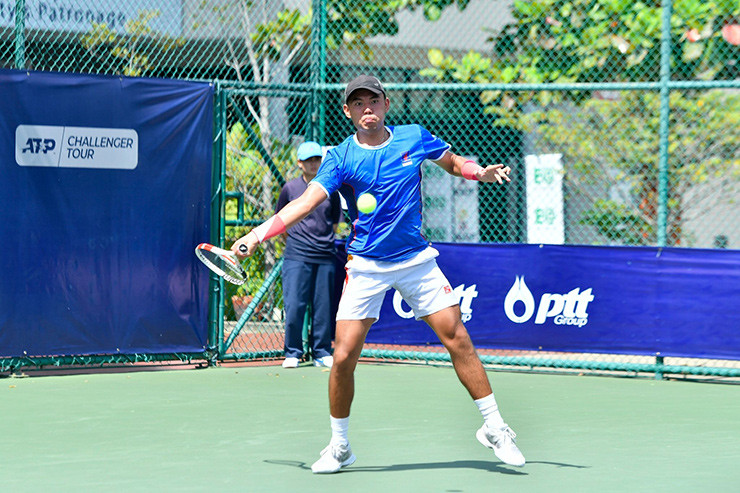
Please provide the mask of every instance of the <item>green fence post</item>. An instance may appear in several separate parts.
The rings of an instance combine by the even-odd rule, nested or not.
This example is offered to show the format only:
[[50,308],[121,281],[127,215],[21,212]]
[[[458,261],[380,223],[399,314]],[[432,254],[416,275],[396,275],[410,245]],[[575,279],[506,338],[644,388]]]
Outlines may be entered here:
[[656,353],[655,374],[655,379],[658,380],[662,380],[664,376],[664,357],[659,354],[661,353]]
[[[326,81],[326,70],[327,66],[326,57],[326,42],[327,10],[326,6],[327,0],[320,0],[321,7],[319,16],[320,24],[320,30],[315,40],[319,46],[319,83],[323,85]],[[321,88],[318,94],[318,119],[317,124],[320,143],[325,144],[325,94]]]
[[[226,174],[226,154],[225,150],[227,130],[226,117],[226,92],[218,80],[215,87],[216,126],[216,134],[214,145],[213,172],[212,177],[213,193],[211,201],[211,243],[219,245],[223,245],[225,234],[224,194]],[[212,321],[212,328],[215,338],[213,345],[217,348],[219,359],[223,359],[225,350],[223,345],[224,323],[224,280],[218,275],[213,282],[211,306],[213,315],[216,319]]]
[[309,134],[312,139],[320,143],[325,144],[324,139],[324,95],[321,88],[326,78],[326,47],[324,42],[326,27],[326,0],[313,0],[312,5],[313,12],[312,23],[311,50],[311,68],[310,81],[312,89],[311,106],[312,111],[310,117],[310,129]]
[[671,76],[670,62],[671,54],[671,28],[672,0],[662,0],[662,19],[660,81],[660,116],[659,139],[658,188],[657,221],[657,246],[662,247],[667,245],[668,215],[668,154],[670,123],[670,89],[669,85]]
[[25,0],[16,0],[15,7],[15,21],[14,32],[15,54],[15,68],[20,69],[25,68],[25,12],[26,14]]
[[[220,186],[220,174],[218,171],[218,164],[220,161],[220,115],[221,111],[219,95],[219,85],[217,81],[214,84],[214,91],[213,100],[214,104],[213,111],[213,116],[214,120],[212,142],[211,183],[211,197],[209,205],[209,215],[211,227],[209,241],[214,244],[216,238],[216,228],[213,226],[219,221],[220,211],[217,205]],[[218,290],[214,281],[213,276],[209,275],[209,281],[208,302],[209,310],[208,333],[208,346],[216,350],[215,357],[218,357],[218,346],[219,342],[218,331]]]

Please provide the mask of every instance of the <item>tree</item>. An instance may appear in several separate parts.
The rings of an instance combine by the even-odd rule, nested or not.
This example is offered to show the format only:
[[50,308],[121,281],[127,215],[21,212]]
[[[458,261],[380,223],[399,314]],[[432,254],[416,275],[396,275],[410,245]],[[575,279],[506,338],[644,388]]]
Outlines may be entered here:
[[[253,0],[234,0],[216,4],[202,0],[201,5],[202,14],[208,17],[214,16],[223,27],[232,24],[234,18],[238,19],[237,36],[224,36],[228,53],[223,62],[234,70],[237,80],[266,85],[281,79],[293,63],[306,64],[305,58],[311,41],[313,11],[303,15],[296,9],[270,10],[269,2],[258,3]],[[367,42],[368,38],[379,35],[395,35],[398,31],[398,24],[395,16],[401,11],[423,9],[426,19],[437,20],[445,8],[455,5],[464,10],[470,0],[382,0],[378,1],[356,0],[326,0],[326,46],[331,50],[342,48],[357,51],[367,59],[372,58],[372,51]],[[248,98],[244,98],[252,115],[259,124],[261,133],[268,141],[272,134],[268,96],[259,96],[255,106]],[[195,28],[200,25],[205,19],[195,19]]]
[[[485,91],[479,96],[487,111],[500,117],[496,124],[511,126],[535,135],[537,152],[562,152],[566,163],[566,182],[573,198],[587,199],[591,205],[580,220],[595,227],[608,241],[632,244],[655,244],[656,238],[658,177],[657,173],[659,106],[656,93],[620,92],[615,101],[595,99],[590,91],[553,92],[545,91]],[[495,60],[472,51],[459,61],[436,50],[429,50],[430,67],[420,73],[438,81],[555,83],[659,80],[661,13],[659,2],[631,2],[624,0],[567,0],[517,1],[513,5],[514,22],[493,37]],[[686,206],[687,196],[709,208],[722,202],[714,187],[737,192],[739,170],[733,134],[740,105],[738,96],[721,91],[705,92],[687,90],[671,93],[670,188],[669,243],[678,244],[688,240],[681,226],[691,213]],[[676,79],[736,78],[737,49],[727,29],[737,18],[740,9],[735,2],[724,1],[676,0],[671,25],[672,69]]]
[[[604,0],[550,0],[529,2],[517,0],[514,4],[514,15],[518,22],[507,27],[495,40],[499,49],[515,47],[518,55],[516,67],[525,79],[540,81],[567,81],[658,80],[659,70],[662,11],[660,1]],[[671,37],[674,48],[673,55],[673,79],[694,79],[733,78],[732,69],[727,63],[738,53],[722,38],[721,29],[738,14],[738,4],[731,0],[674,0],[671,24]]]
[[[494,44],[494,59],[472,52],[459,61],[446,57],[440,50],[429,50],[430,67],[421,73],[440,81],[526,83],[553,83],[640,81],[658,81],[660,68],[661,10],[659,1],[603,0],[548,0],[530,1],[514,0],[512,14],[516,20],[488,39]],[[674,0],[671,28],[672,53],[671,60],[673,80],[701,80],[734,79],[738,77],[738,47],[723,30],[735,28],[740,12],[739,4],[732,0]],[[483,96],[505,105],[522,104],[535,97],[545,104],[562,95],[543,92],[531,93],[489,93]],[[573,91],[564,96],[577,101],[588,98],[591,94]]]
[[376,1],[358,0],[327,0],[326,4],[327,16],[327,27],[326,44],[329,49],[337,49],[341,46],[358,52],[366,59],[371,59],[373,55],[372,50],[368,44],[366,39],[380,35],[395,36],[399,28],[396,16],[399,12],[406,10],[411,11],[421,8],[426,19],[432,21],[438,20],[445,9],[455,4],[460,10],[464,10],[471,0],[380,0]]
[[140,10],[137,18],[127,21],[124,28],[126,34],[120,34],[110,29],[106,23],[91,22],[91,30],[80,36],[80,41],[90,55],[98,59],[100,64],[111,67],[107,71],[128,76],[144,76],[152,67],[150,54],[156,51],[160,55],[184,44],[184,40],[159,33],[149,26],[150,21],[160,16],[160,10]]
[[[656,230],[658,167],[659,95],[653,92],[623,91],[614,99],[588,99],[575,110],[569,105],[538,109],[525,114],[511,114],[513,118],[502,118],[501,124],[513,124],[537,136],[535,146],[538,153],[563,153],[567,168],[566,177],[571,201],[584,201],[592,206],[580,218],[581,223],[593,226],[608,242],[633,245],[654,245],[658,239]],[[689,96],[677,92],[671,93],[670,142],[668,244],[691,246],[691,239],[683,229],[684,222],[701,218],[706,212],[724,204],[734,204],[740,192],[740,158],[737,153],[737,137],[732,129],[740,127],[740,94],[717,90]]]

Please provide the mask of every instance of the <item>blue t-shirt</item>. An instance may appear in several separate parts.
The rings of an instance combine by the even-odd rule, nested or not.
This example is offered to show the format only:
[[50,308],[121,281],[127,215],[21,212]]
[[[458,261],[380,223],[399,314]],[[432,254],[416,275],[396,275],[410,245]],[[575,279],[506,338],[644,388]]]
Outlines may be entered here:
[[[333,226],[340,222],[342,210],[340,197],[337,193],[333,193],[310,214],[288,230],[284,257],[288,259],[314,263],[334,263],[335,247],[334,241],[335,237]],[[302,176],[287,182],[282,189],[277,202],[276,212],[280,210],[291,201],[299,197],[306,190],[307,185]]]
[[[346,139],[343,143],[329,151],[324,159],[316,177],[311,181],[322,187],[328,195],[340,190],[346,201],[354,232],[347,239],[347,253],[371,259],[396,262],[411,258],[429,245],[422,235],[421,163],[426,159],[438,160],[450,146],[418,125],[387,127],[391,135],[387,141],[378,146],[367,146],[359,143],[354,135]],[[369,214],[358,214],[355,199],[364,193],[372,193],[378,202],[375,211]]]

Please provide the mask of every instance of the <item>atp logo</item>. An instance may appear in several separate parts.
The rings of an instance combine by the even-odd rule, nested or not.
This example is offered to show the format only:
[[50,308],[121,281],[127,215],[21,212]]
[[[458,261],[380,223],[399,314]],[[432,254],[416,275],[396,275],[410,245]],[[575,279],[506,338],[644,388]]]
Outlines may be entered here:
[[[462,322],[467,322],[472,319],[473,312],[472,307],[472,302],[478,295],[476,283],[466,288],[464,283],[452,289],[448,286],[443,287],[446,293],[451,290],[453,295],[458,297],[461,313]],[[394,310],[400,317],[408,319],[414,317],[413,312],[410,308],[406,310],[403,304],[403,299],[400,293],[396,290],[394,294],[392,303]]]
[[[582,291],[578,287],[564,294],[544,293],[541,297],[538,306],[535,302],[534,296],[524,281],[523,277],[516,276],[514,283],[508,292],[504,301],[504,310],[506,315],[513,323],[524,323],[531,319],[536,310],[534,324],[544,324],[550,317],[555,325],[571,325],[582,327],[588,323],[588,315],[587,311],[588,305],[594,298],[591,287]],[[523,304],[523,313],[517,304]]]
[[403,154],[402,159],[402,166],[404,167],[408,166],[413,165],[413,161],[410,159],[409,155],[409,151],[407,151]]
[[56,148],[56,140],[49,138],[44,139],[40,138],[28,138],[26,142],[26,147],[22,147],[22,153],[24,154],[28,152],[32,154],[37,154],[41,153],[46,154],[52,151]]

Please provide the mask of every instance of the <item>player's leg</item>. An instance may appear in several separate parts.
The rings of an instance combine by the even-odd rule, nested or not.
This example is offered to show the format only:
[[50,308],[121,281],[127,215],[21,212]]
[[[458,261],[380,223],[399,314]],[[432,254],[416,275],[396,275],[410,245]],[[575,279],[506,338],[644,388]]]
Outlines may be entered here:
[[429,324],[449,353],[455,370],[459,379],[474,400],[480,399],[491,394],[492,390],[487,375],[466,329],[461,320],[459,305],[454,305],[440,310],[430,315],[421,318]]
[[350,270],[347,275],[343,293],[338,307],[334,354],[334,361],[329,378],[330,420],[332,435],[330,443],[321,453],[321,458],[312,465],[312,472],[317,473],[333,473],[354,462],[355,457],[351,450],[347,436],[350,410],[354,395],[354,373],[367,334],[371,325],[378,318],[385,292],[390,287],[386,276],[366,273],[354,273]]
[[497,457],[505,463],[516,466],[521,466],[525,465],[525,460],[515,443],[515,434],[502,418],[484,368],[477,354],[467,331],[460,318],[459,305],[454,305],[422,318],[430,325],[450,354],[454,368],[459,378],[474,400],[484,418],[484,424],[475,434],[480,443],[489,448],[493,449]]
[[414,311],[416,317],[424,320],[430,325],[450,354],[453,365],[458,377],[476,403],[484,419],[484,424],[475,435],[483,445],[493,449],[499,459],[508,464],[519,466],[524,464],[524,457],[515,445],[515,434],[502,419],[487,376],[466,328],[461,320],[458,300],[448,281],[433,260],[409,270],[398,283],[398,287],[402,288],[401,294]]
[[486,374],[467,331],[461,320],[458,297],[437,265],[434,259],[401,271],[393,284],[412,309],[417,319],[422,319],[430,325],[450,354],[454,368],[459,378],[474,400],[479,399],[491,394],[491,387]]
[[283,294],[285,313],[285,339],[284,343],[285,357],[283,368],[296,368],[303,354],[303,339],[302,341],[304,319],[313,281],[311,269],[311,265],[301,261],[285,259],[282,266]]
[[352,401],[354,397],[354,374],[362,349],[366,335],[375,319],[365,319],[363,320],[341,320],[337,321],[334,356],[334,365],[330,374],[329,383],[330,412],[332,417],[341,419],[349,416]]
[[329,378],[330,420],[332,435],[329,445],[322,450],[319,459],[312,466],[312,472],[317,473],[334,473],[355,462],[356,458],[352,452],[348,439],[349,414],[354,395],[354,373],[367,332],[375,319],[366,319],[362,320],[337,320],[334,355],[334,361]]
[[335,319],[333,309],[335,275],[336,269],[333,263],[318,263],[314,265],[315,280],[312,301],[312,351],[315,366],[332,367],[333,361],[331,343],[335,325]]

